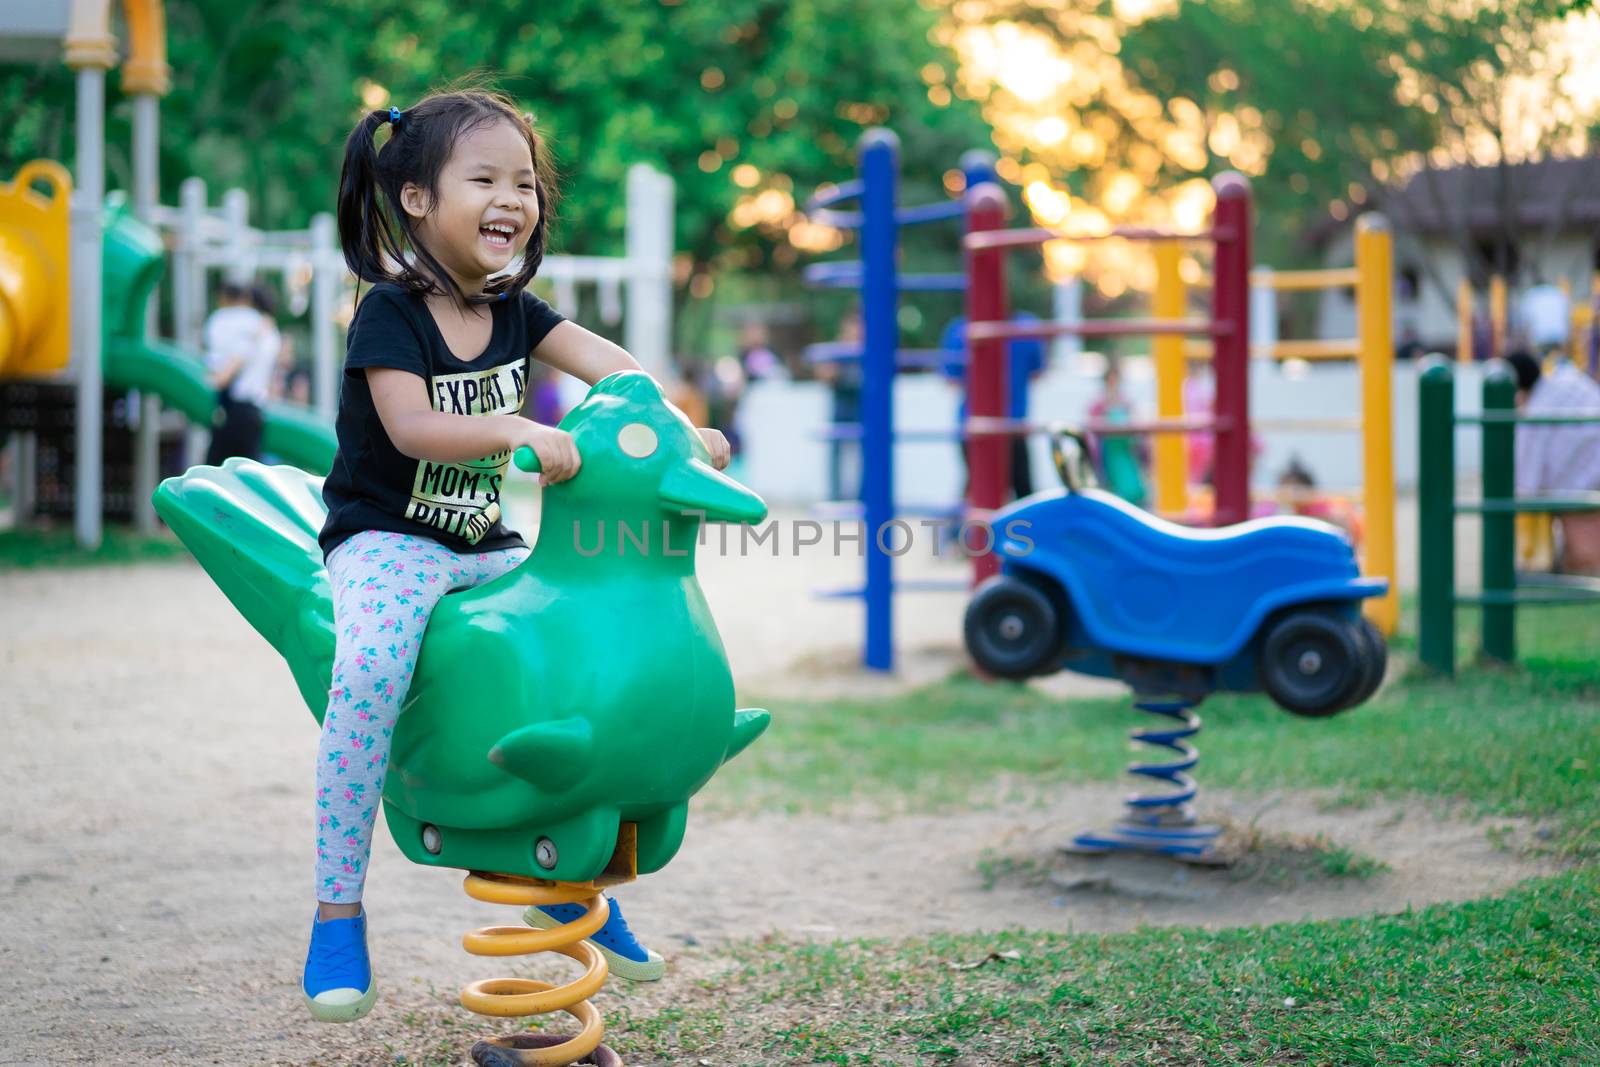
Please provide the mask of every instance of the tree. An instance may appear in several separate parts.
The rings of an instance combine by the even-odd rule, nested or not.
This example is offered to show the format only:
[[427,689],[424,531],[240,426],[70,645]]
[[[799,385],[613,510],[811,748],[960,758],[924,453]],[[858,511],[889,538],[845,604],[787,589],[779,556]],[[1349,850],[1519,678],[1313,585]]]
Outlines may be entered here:
[[[954,4],[948,38],[962,61],[962,92],[983,102],[1010,174],[1025,184],[1033,213],[1046,223],[1093,228],[1124,219],[1198,226],[1210,201],[1202,177],[1231,166],[1253,177],[1259,209],[1258,254],[1267,261],[1290,267],[1313,252],[1301,235],[1329,213],[1340,219],[1372,202],[1383,208],[1387,181],[1453,160],[1513,159],[1572,149],[1582,143],[1591,117],[1559,91],[1561,73],[1571,65],[1558,46],[1578,16],[1561,21],[1569,0],[1478,0],[1456,6],[1395,0],[1285,0],[1281,2],[1144,0],[1069,0],[1063,3],[977,2]],[[1058,250],[1057,270],[1088,269],[1106,295],[1150,283],[1149,258],[1111,245],[1092,262],[1080,251]],[[1505,104],[1534,74],[1547,88],[1548,106],[1530,139],[1509,124]]]
[[[562,194],[555,237],[557,251],[607,255],[622,251],[625,170],[636,161],[657,164],[676,181],[680,297],[708,294],[719,269],[789,270],[803,254],[832,248],[841,237],[801,224],[796,207],[815,186],[853,171],[855,141],[868,125],[891,124],[902,136],[908,198],[947,196],[941,180],[963,151],[989,143],[978,109],[942,89],[952,58],[928,38],[939,16],[914,0],[690,0],[608,4],[592,0],[546,0],[535,7],[419,0],[403,5],[365,0],[257,0],[241,15],[242,0],[171,0],[167,9],[175,91],[164,101],[162,134],[164,199],[173,202],[180,179],[198,172],[215,188],[237,184],[251,192],[254,218],[268,228],[302,227],[313,213],[331,209],[344,138],[364,110],[392,103],[404,108],[432,88],[475,70],[530,109],[558,157]],[[71,79],[64,70],[12,70],[0,86],[0,99],[18,119],[0,139],[0,167],[37,154],[70,155]],[[107,167],[113,187],[127,181],[128,108],[112,84]]]

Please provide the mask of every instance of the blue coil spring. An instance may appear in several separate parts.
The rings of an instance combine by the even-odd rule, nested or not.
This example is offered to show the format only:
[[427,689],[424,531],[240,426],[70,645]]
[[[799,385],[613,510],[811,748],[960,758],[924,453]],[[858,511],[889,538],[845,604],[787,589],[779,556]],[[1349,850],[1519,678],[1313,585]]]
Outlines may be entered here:
[[1192,711],[1199,701],[1179,698],[1164,699],[1136,698],[1134,705],[1136,709],[1174,721],[1177,725],[1135,729],[1130,733],[1131,740],[1170,751],[1176,755],[1176,759],[1165,762],[1134,762],[1127,769],[1130,774],[1167,783],[1173,788],[1159,793],[1135,793],[1126,798],[1129,822],[1155,826],[1187,825],[1194,822],[1193,803],[1199,788],[1188,773],[1198,763],[1199,751],[1187,741],[1198,734],[1202,725],[1200,717]]
[[1173,725],[1133,730],[1131,739],[1172,753],[1176,758],[1162,762],[1136,762],[1129,765],[1128,773],[1169,786],[1160,792],[1135,793],[1127,797],[1123,818],[1112,827],[1078,834],[1067,847],[1068,851],[1084,854],[1132,852],[1174,856],[1192,862],[1210,862],[1217,856],[1213,848],[1221,827],[1196,821],[1193,802],[1199,790],[1189,773],[1199,761],[1199,752],[1188,741],[1201,730],[1201,718],[1192,711],[1200,698],[1179,696],[1163,698],[1135,697],[1135,708],[1170,721]]

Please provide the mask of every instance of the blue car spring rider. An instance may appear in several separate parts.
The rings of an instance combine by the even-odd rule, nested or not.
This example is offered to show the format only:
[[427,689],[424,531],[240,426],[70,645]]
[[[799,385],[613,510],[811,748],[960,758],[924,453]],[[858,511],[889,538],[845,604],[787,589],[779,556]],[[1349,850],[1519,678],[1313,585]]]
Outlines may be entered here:
[[1202,725],[1191,709],[1212,692],[1263,692],[1288,711],[1308,717],[1328,717],[1364,702],[1379,688],[1387,662],[1383,635],[1360,613],[1361,600],[1385,593],[1387,580],[1361,577],[1350,541],[1339,528],[1309,518],[1273,517],[1215,529],[1186,528],[1165,521],[1086,484],[1080,469],[1086,442],[1075,430],[1056,429],[1050,446],[1064,489],[1034,494],[999,511],[993,520],[1002,571],[979,586],[969,605],[964,625],[967,648],[981,670],[1017,680],[1066,670],[1122,680],[1134,690],[1136,707],[1170,720],[1172,724],[1133,732],[1133,739],[1173,752],[1171,762],[1131,764],[1129,773],[1169,784],[1167,792],[1129,797],[1123,821],[1108,831],[1082,834],[1072,842],[1076,852],[1142,851],[1198,860],[1210,859],[1219,827],[1197,823],[1193,808],[1197,751],[1189,742]]

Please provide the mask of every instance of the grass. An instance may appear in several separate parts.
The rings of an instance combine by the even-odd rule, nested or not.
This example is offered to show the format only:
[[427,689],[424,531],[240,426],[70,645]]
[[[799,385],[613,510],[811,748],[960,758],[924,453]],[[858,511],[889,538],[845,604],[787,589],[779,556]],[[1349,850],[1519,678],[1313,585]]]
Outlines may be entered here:
[[188,558],[188,552],[175,537],[169,534],[145,535],[120,527],[106,526],[101,546],[92,552],[80,548],[70,527],[49,529],[35,528],[0,531],[0,571],[109,565]]
[[[1518,669],[1465,669],[1454,682],[1410,672],[1361,708],[1331,719],[1309,720],[1285,714],[1261,696],[1220,697],[1205,702],[1199,776],[1203,784],[1251,790],[1317,788],[1353,804],[1375,796],[1425,794],[1463,804],[1474,814],[1534,817],[1551,821],[1562,849],[1590,855],[1600,846],[1600,609],[1525,612],[1519,620],[1525,659]],[[1045,795],[1052,784],[1118,778],[1128,757],[1126,732],[1139,721],[1126,699],[1060,701],[1027,686],[989,683],[960,676],[889,700],[774,701],[774,724],[763,739],[720,773],[708,792],[709,802],[792,811],[869,807],[885,810],[939,810]]]
[[614,1043],[630,1062],[745,1064],[1336,1064],[1600,1063],[1600,1033],[1592,994],[1600,985],[1600,870],[1585,868],[1521,887],[1504,898],[1364,919],[1218,931],[1164,929],[1101,937],[1028,933],[940,937],[899,942],[749,943],[734,951],[734,967],[683,996],[671,1011],[613,1011]]
[[[1251,789],[1314,787],[1346,802],[1417,795],[1461,803],[1481,813],[1527,816],[1554,828],[1553,845],[1575,864],[1562,873],[1524,883],[1502,897],[1364,918],[1230,929],[1150,928],[1111,936],[1022,931],[878,941],[799,942],[775,937],[680,953],[666,981],[651,987],[607,987],[608,1040],[631,1065],[999,1065],[1494,1064],[1600,1064],[1600,863],[1600,798],[1594,770],[1600,766],[1600,611],[1571,609],[1523,615],[1524,666],[1516,670],[1468,669],[1454,683],[1415,675],[1391,684],[1374,704],[1329,721],[1295,720],[1254,697],[1208,701],[1204,783]],[[1119,775],[1130,713],[1124,700],[1058,702],[1029,689],[957,679],[888,701],[776,702],[770,734],[718,776],[714,793],[772,809],[955,807],[1047,792],[1054,783]],[[485,1026],[441,997],[422,1002],[372,1062],[453,1065]],[[1260,839],[1251,853],[1282,872],[1286,893],[1304,877],[1362,879],[1380,876],[1382,863],[1324,839]],[[985,884],[1036,882],[1043,874],[1027,857],[986,854],[976,872]]]

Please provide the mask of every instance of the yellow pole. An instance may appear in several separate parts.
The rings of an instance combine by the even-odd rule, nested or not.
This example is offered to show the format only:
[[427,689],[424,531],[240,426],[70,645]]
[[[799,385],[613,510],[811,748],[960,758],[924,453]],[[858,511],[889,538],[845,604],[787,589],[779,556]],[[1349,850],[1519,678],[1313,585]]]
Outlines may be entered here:
[[[1187,511],[1187,453],[1184,434],[1161,433],[1154,436],[1155,509],[1162,514],[1178,515]],[[1156,377],[1158,417],[1163,419],[1183,417],[1183,385],[1185,370],[1182,336],[1160,336],[1153,339],[1152,346]],[[1164,241],[1154,244],[1157,274],[1153,305],[1154,317],[1165,319],[1183,319],[1186,308],[1185,286],[1180,272],[1182,249],[1176,241]]]
[[1508,300],[1506,279],[1500,275],[1493,275],[1489,283],[1490,350],[1484,357],[1491,359],[1503,358],[1506,353]]
[[1393,635],[1399,623],[1399,599],[1396,569],[1394,498],[1392,389],[1393,373],[1392,293],[1393,281],[1392,233],[1382,215],[1367,213],[1358,220],[1355,258],[1359,277],[1357,287],[1360,351],[1359,361],[1362,393],[1363,485],[1366,574],[1388,578],[1389,590],[1383,597],[1366,600],[1365,613],[1385,635]]
[[1471,363],[1474,358],[1473,346],[1474,334],[1474,292],[1470,278],[1464,276],[1458,283],[1456,302],[1458,323],[1457,360],[1462,363]]

